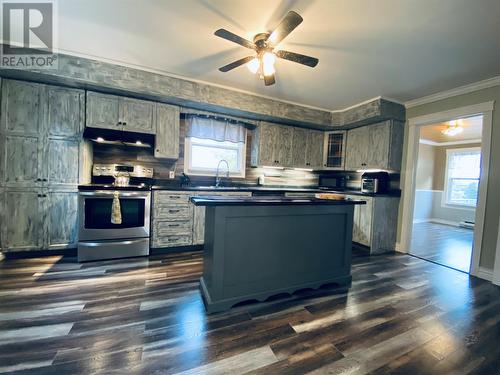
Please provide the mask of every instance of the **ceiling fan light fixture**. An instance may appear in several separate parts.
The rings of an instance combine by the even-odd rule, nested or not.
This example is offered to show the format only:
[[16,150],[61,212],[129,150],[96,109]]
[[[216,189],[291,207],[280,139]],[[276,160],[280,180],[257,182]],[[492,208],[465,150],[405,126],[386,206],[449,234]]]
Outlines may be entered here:
[[247,63],[247,67],[251,73],[255,74],[259,71],[260,67],[260,61],[257,57]]
[[275,72],[274,63],[275,65],[276,58],[273,52],[265,52],[262,56],[262,74],[265,76],[270,76],[274,74]]

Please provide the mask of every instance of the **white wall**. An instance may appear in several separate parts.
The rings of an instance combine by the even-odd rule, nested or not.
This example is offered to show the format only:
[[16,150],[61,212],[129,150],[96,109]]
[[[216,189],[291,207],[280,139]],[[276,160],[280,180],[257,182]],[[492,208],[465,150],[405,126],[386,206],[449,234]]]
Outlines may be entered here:
[[448,222],[451,224],[457,224],[462,221],[475,221],[475,209],[465,209],[446,206],[442,204],[443,191],[437,190],[419,190],[421,189],[415,191],[415,197],[414,222],[431,221],[439,221]]

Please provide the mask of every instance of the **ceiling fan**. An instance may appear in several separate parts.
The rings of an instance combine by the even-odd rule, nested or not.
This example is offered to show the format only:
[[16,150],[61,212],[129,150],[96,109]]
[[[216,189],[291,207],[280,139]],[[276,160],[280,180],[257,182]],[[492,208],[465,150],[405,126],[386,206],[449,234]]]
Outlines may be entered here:
[[255,51],[255,55],[245,57],[219,68],[220,72],[227,72],[246,63],[248,68],[254,74],[258,73],[260,77],[264,80],[266,87],[275,84],[275,71],[274,64],[277,57],[305,65],[311,67],[315,67],[319,61],[317,58],[283,50],[275,50],[276,46],[298,26],[304,20],[299,14],[293,11],[289,11],[272,33],[267,32],[255,34],[253,42],[243,38],[225,29],[219,29],[213,33],[217,36],[235,43]]

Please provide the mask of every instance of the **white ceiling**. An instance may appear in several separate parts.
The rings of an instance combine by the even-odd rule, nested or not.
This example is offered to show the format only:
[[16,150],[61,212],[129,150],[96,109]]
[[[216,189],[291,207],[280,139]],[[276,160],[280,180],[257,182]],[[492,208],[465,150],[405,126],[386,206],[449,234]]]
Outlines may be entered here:
[[455,120],[456,124],[464,129],[462,132],[453,136],[442,134],[442,130],[446,129],[449,126],[450,122],[446,122],[437,124],[422,126],[420,130],[420,139],[439,143],[456,141],[481,140],[482,136],[482,116],[475,116],[471,117],[465,118]]
[[[66,52],[167,73],[206,82],[230,87],[280,99],[332,110],[340,109],[380,95],[402,102],[495,76],[500,75],[500,1],[493,0],[282,0],[65,0],[58,2],[58,29],[59,49]],[[249,39],[257,32],[272,30],[288,10],[294,10],[303,16],[304,22],[278,47],[319,58],[319,65],[313,69],[283,60],[277,62],[276,86],[267,87],[243,66],[228,73],[218,72],[219,67],[249,54],[249,50],[214,36],[212,32],[222,27]]]

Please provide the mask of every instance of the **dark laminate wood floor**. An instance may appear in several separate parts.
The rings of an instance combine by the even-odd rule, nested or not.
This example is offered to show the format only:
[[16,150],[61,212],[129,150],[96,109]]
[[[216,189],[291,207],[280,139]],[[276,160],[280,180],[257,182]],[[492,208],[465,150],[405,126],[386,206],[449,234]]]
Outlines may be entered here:
[[53,374],[284,374],[368,374],[499,374],[500,365],[500,289],[491,284],[450,269],[406,255],[356,257],[353,261],[353,284],[349,292],[329,288],[276,299],[265,303],[240,306],[228,313],[206,316],[197,286],[203,262],[199,253],[186,253],[168,256],[78,264],[55,257],[0,262],[0,373]]
[[469,229],[428,222],[413,224],[412,238],[410,250],[410,253],[419,257],[465,272],[469,272],[472,254],[473,234],[473,230]]

